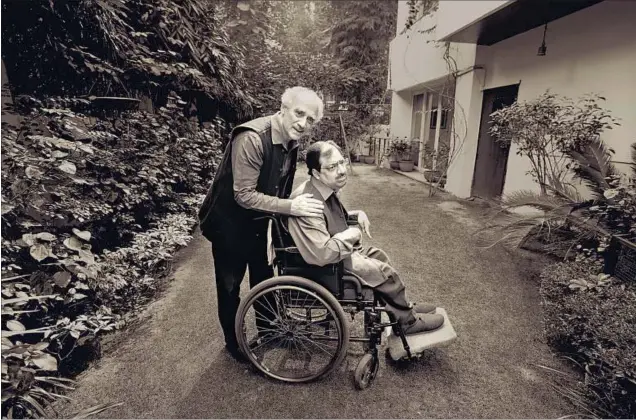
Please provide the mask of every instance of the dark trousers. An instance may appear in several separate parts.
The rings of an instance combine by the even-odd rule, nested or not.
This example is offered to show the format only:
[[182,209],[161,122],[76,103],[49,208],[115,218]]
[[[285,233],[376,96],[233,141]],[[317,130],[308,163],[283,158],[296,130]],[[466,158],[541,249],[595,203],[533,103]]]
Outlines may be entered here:
[[[241,241],[231,240],[220,232],[212,238],[212,250],[214,261],[218,303],[218,313],[227,346],[233,348],[237,348],[237,340],[235,334],[235,319],[240,300],[240,287],[247,268],[249,268],[249,282],[251,288],[274,275],[272,266],[267,263],[267,243],[266,230],[259,229],[257,233],[252,233],[248,235],[242,235]],[[258,302],[254,308],[264,315],[272,312],[263,309]]]
[[416,314],[406,297],[406,289],[396,270],[392,267],[389,257],[383,250],[373,247],[369,247],[353,253],[349,261],[345,263],[345,269],[349,270],[363,278],[367,284],[375,289],[380,294],[390,310],[397,318],[401,323],[406,324],[414,320]]

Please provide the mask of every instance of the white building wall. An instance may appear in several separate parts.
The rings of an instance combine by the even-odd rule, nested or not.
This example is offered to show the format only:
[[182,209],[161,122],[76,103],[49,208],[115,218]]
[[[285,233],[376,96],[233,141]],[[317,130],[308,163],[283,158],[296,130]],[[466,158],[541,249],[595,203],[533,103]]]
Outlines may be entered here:
[[[621,118],[621,126],[603,133],[603,140],[616,151],[615,162],[626,162],[630,161],[630,146],[636,139],[636,29],[636,2],[618,1],[606,1],[549,23],[546,38],[547,52],[546,56],[536,56],[543,36],[543,27],[536,28],[488,47],[471,44],[450,43],[461,74],[457,79],[454,123],[457,140],[455,145],[459,150],[449,169],[446,190],[460,197],[470,197],[475,163],[483,90],[519,83],[519,100],[530,100],[549,90],[554,93],[565,95],[575,99],[587,93],[599,93],[607,99],[602,105],[611,111],[613,116]],[[436,16],[423,18],[410,30],[396,37],[391,44],[390,65],[393,102],[391,117],[391,134],[399,137],[410,136],[412,95],[423,90],[425,86],[444,80],[449,72],[443,57],[443,49],[434,40],[465,27],[476,19],[501,7],[506,1],[464,1],[441,1]],[[528,159],[517,155],[514,145],[510,152],[503,194],[522,189],[539,189],[526,172],[531,168]],[[435,25],[435,30],[427,34],[417,32]],[[628,171],[627,164],[616,163],[620,169]],[[401,1],[399,6],[404,14],[406,2]],[[451,12],[457,8],[464,9],[467,13]],[[473,65],[484,69],[470,70]]]
[[393,92],[392,97],[390,124],[390,130],[391,136],[401,137],[410,136],[411,132],[412,95],[408,92]]
[[[605,132],[602,136],[603,140],[616,151],[615,161],[629,161],[631,143],[636,142],[636,27],[636,2],[622,1],[606,1],[549,23],[546,38],[547,52],[545,56],[537,56],[537,50],[541,43],[543,35],[543,27],[534,29],[480,50],[479,54],[486,67],[484,89],[519,83],[518,101],[531,100],[547,90],[576,99],[587,93],[597,93],[608,99],[600,104],[610,110],[613,116],[621,118],[621,126]],[[514,146],[510,152],[503,194],[522,189],[539,189],[526,172],[531,169],[528,158],[517,156]],[[627,164],[616,164],[623,170],[628,171]]]
[[399,36],[404,29],[408,18],[409,11],[408,0],[399,0],[398,3],[397,15],[396,24],[396,36]]
[[471,196],[472,181],[474,170],[477,148],[482,99],[483,94],[481,88],[484,76],[484,70],[475,70],[458,77],[456,82],[455,93],[455,108],[453,121],[455,137],[452,148],[452,159],[448,168],[445,189],[455,195],[463,198]]
[[462,70],[471,66],[475,60],[476,45],[451,43],[449,54],[455,62],[450,68],[444,56],[446,50],[445,43],[435,41],[436,37],[437,14],[426,16],[419,20],[406,32],[397,36],[390,44],[390,90],[398,91],[421,88],[424,84],[444,78],[453,70]]

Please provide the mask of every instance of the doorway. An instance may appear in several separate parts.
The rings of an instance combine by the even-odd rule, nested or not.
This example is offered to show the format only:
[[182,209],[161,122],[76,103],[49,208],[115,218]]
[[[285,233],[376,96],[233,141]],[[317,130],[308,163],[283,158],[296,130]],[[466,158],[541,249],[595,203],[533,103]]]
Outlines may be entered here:
[[483,94],[482,110],[478,138],[478,145],[472,187],[472,196],[488,199],[500,196],[503,191],[509,153],[509,145],[497,142],[489,133],[491,123],[490,114],[506,106],[513,104],[517,98],[519,84],[485,90]]

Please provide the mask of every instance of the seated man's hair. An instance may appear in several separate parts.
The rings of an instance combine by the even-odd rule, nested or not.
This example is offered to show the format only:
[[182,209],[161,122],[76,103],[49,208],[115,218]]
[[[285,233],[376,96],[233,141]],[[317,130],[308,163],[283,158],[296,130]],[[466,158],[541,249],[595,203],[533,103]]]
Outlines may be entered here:
[[322,119],[324,110],[324,106],[323,101],[317,93],[313,90],[305,87],[299,86],[294,87],[286,89],[281,97],[281,104],[287,108],[291,107],[292,104],[298,95],[303,93],[307,93],[311,96],[313,96],[318,106],[318,112],[317,119],[318,121]]
[[329,158],[333,152],[334,148],[342,153],[340,148],[334,141],[331,140],[327,141],[318,141],[314,143],[307,149],[306,158],[306,164],[308,169],[308,173],[311,177],[312,173],[312,169],[316,169],[317,171],[321,171],[320,158],[321,157]]

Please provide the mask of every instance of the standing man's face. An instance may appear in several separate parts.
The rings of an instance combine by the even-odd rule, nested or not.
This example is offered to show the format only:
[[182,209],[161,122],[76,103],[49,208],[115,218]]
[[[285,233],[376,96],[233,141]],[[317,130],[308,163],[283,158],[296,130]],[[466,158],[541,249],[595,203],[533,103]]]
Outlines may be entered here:
[[318,105],[315,98],[311,95],[303,94],[298,94],[288,109],[284,105],[281,110],[282,116],[282,123],[285,133],[290,140],[297,140],[304,135],[309,133],[317,121],[318,115]]

